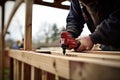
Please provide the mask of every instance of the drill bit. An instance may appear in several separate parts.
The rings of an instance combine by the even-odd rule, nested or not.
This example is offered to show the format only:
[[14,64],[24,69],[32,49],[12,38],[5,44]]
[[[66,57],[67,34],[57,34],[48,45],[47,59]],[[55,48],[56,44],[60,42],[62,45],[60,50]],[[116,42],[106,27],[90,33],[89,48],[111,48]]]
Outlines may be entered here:
[[66,50],[66,48],[63,48],[63,53],[65,56]]

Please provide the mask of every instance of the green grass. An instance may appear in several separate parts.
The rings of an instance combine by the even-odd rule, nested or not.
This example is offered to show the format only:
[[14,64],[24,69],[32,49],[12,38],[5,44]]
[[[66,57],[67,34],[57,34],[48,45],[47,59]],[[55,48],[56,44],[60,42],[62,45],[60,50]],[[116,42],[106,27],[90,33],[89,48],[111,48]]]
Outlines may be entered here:
[[9,68],[5,68],[4,73],[5,80],[10,80],[10,75],[9,72],[10,74],[10,69]]

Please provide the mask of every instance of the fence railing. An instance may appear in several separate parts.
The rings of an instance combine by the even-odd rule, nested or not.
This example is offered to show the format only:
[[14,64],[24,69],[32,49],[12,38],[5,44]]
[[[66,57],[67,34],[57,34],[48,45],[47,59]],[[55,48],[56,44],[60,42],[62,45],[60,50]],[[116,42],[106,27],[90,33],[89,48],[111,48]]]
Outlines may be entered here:
[[[8,51],[10,58],[10,67],[11,72],[10,77],[11,75],[11,80],[120,80],[120,75],[119,77],[120,71],[120,52],[103,52],[95,51],[80,53],[68,52],[65,56],[61,54],[60,55],[60,51],[54,51],[50,53],[43,53],[44,51],[41,53],[40,53],[33,51],[15,50],[10,50]],[[100,54],[97,54],[98,53]]]

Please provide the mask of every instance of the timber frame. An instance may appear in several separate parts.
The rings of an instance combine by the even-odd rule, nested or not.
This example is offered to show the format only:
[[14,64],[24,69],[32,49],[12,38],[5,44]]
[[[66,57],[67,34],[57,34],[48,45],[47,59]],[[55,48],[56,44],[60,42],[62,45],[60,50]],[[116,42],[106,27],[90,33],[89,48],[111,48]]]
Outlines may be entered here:
[[[41,0],[16,0],[15,3],[14,8],[13,8],[9,18],[7,24],[4,25],[4,5],[7,0],[0,0],[0,4],[2,7],[2,29],[0,45],[3,47],[0,50],[0,80],[4,80],[4,56],[7,52],[9,54],[10,58],[10,79],[13,80],[120,80],[120,75],[119,77],[120,71],[120,52],[108,51],[87,51],[79,53],[71,51],[67,51],[67,54],[65,55],[62,54],[62,50],[59,48],[55,49],[47,49],[46,47],[46,51],[42,50],[32,50],[32,5],[35,4],[47,5],[48,6],[60,8],[65,9],[69,9],[69,6],[61,5],[61,1],[62,2],[66,0],[54,0],[54,3],[51,3],[45,2]],[[24,3],[25,1],[26,7],[25,25],[24,48],[23,50],[15,50],[9,49],[11,50],[5,50],[5,47],[4,38],[10,23],[16,11],[23,1]],[[13,1],[15,0],[10,0]]]
[[[0,5],[2,8],[2,32],[0,34],[0,48],[1,46],[0,51],[0,80],[4,80],[4,64],[5,48],[5,44],[4,39],[8,29],[10,23],[16,11],[23,2],[27,3],[26,4],[26,10],[25,25],[25,35],[24,40],[25,38],[24,43],[24,50],[31,50],[32,48],[32,36],[31,38],[32,32],[31,33],[32,29],[32,5],[34,4],[38,4],[48,6],[59,8],[65,9],[69,9],[69,6],[64,5],[60,4],[64,1],[67,1],[65,0],[54,0],[54,2],[52,3],[46,2],[42,0],[0,0]],[[5,12],[4,14],[5,10],[4,11],[5,7],[5,3],[8,1],[15,1],[15,4],[10,15],[8,19],[7,24],[4,24],[4,16]]]
[[91,51],[80,53],[76,53],[72,51],[67,51],[67,54],[65,55],[62,54],[62,50],[58,48],[57,50],[55,49],[56,50],[51,49],[49,53],[47,52],[45,52],[49,49],[46,48],[46,51],[39,50],[37,52],[35,51],[15,50],[9,50],[9,52],[11,59],[12,62],[11,63],[12,69],[11,74],[13,74],[11,77],[11,79],[18,80],[55,80],[119,80],[120,78],[119,73],[120,75],[120,52],[108,52],[104,51],[99,53],[99,51]]

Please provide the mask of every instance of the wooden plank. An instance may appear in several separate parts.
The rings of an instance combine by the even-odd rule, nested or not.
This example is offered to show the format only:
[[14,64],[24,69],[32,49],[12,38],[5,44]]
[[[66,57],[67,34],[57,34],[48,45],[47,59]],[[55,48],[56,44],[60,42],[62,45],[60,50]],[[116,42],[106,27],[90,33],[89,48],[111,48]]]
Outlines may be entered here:
[[[63,60],[58,58],[57,60],[56,57],[52,56],[54,57],[47,55],[38,53],[32,54],[35,53],[30,51],[30,53],[26,52],[28,51],[23,51],[19,50],[21,51],[17,50],[10,50],[10,56],[25,63],[29,64],[35,67],[46,71],[54,74],[58,74],[59,76],[66,77],[68,80],[69,78],[69,70],[68,65],[69,67],[69,62],[67,60]],[[64,71],[61,71],[62,70]]]
[[14,80],[17,80],[17,63],[15,58],[13,61],[14,67],[14,71],[13,69],[14,73]]
[[90,50],[92,51],[83,51],[83,53],[91,53],[96,54],[100,54],[113,55],[120,55],[120,51],[94,51]]
[[[105,55],[103,54],[108,55],[120,55],[120,51],[102,51],[100,50],[96,51],[98,50],[93,50],[80,52],[76,52],[73,50],[66,50],[66,54],[71,53],[88,53],[97,54],[101,54]],[[50,48],[45,48],[34,50],[37,52],[47,53],[51,54],[54,53],[52,54],[57,53],[58,56],[58,53],[62,54],[62,48],[58,47],[52,47]]]
[[24,63],[22,61],[21,66],[21,80],[24,80]]
[[34,80],[35,78],[35,67],[31,66],[31,80]]
[[[107,60],[117,60],[120,61],[120,52],[114,52],[114,51],[109,52],[107,51],[107,52],[106,51],[104,52],[104,51],[101,51],[101,54],[100,51],[86,51],[86,52],[74,52],[74,51],[68,50],[66,51],[66,56],[71,56],[71,57],[86,57],[86,58],[107,59]],[[36,50],[36,52],[45,53],[45,54],[52,54],[52,55],[63,55],[62,50],[59,49],[57,50],[50,49],[50,50],[47,49],[46,50]],[[115,55],[115,54],[117,54]],[[92,53],[93,52],[93,53]],[[97,52],[98,52],[98,53]],[[105,53],[106,52],[106,53]],[[108,54],[107,54],[108,53]],[[113,54],[114,54],[114,55]]]
[[[83,64],[83,62],[86,66],[95,65],[102,66],[103,68],[106,67],[110,70],[113,69],[114,72],[114,69],[119,71],[120,73],[120,61],[109,60],[90,58],[80,57],[82,58],[78,57],[70,57],[61,55],[61,56],[46,54],[40,53],[36,53],[32,51],[24,51],[14,50],[10,50],[10,57],[14,58],[21,61],[36,67],[51,73],[53,74],[57,74],[62,77],[67,79],[71,79],[72,78],[71,75],[73,74],[68,74],[74,72],[70,66],[71,65],[73,66],[76,62],[80,64],[79,65]],[[106,72],[104,72],[104,68],[102,72],[105,73],[104,75],[107,75]],[[115,75],[111,73],[113,77],[113,79]],[[98,71],[99,73],[99,70]]]
[[74,80],[120,80],[120,75],[119,77],[120,72],[120,68],[110,67],[100,65],[96,64],[85,63],[81,62],[75,62],[71,61],[70,64],[70,69],[71,69],[70,73],[71,77],[70,75],[71,78],[69,79]]
[[113,60],[120,61],[120,55],[110,55],[106,54],[108,55],[104,54],[100,54],[88,53],[81,53],[69,52],[71,53],[67,53],[66,56],[70,56],[73,57],[71,56],[76,57],[82,57],[91,58],[102,59],[106,60],[105,59],[109,60]]
[[25,0],[26,5],[26,9],[25,22],[25,30],[24,43],[24,50],[32,50],[32,10],[33,0]]

